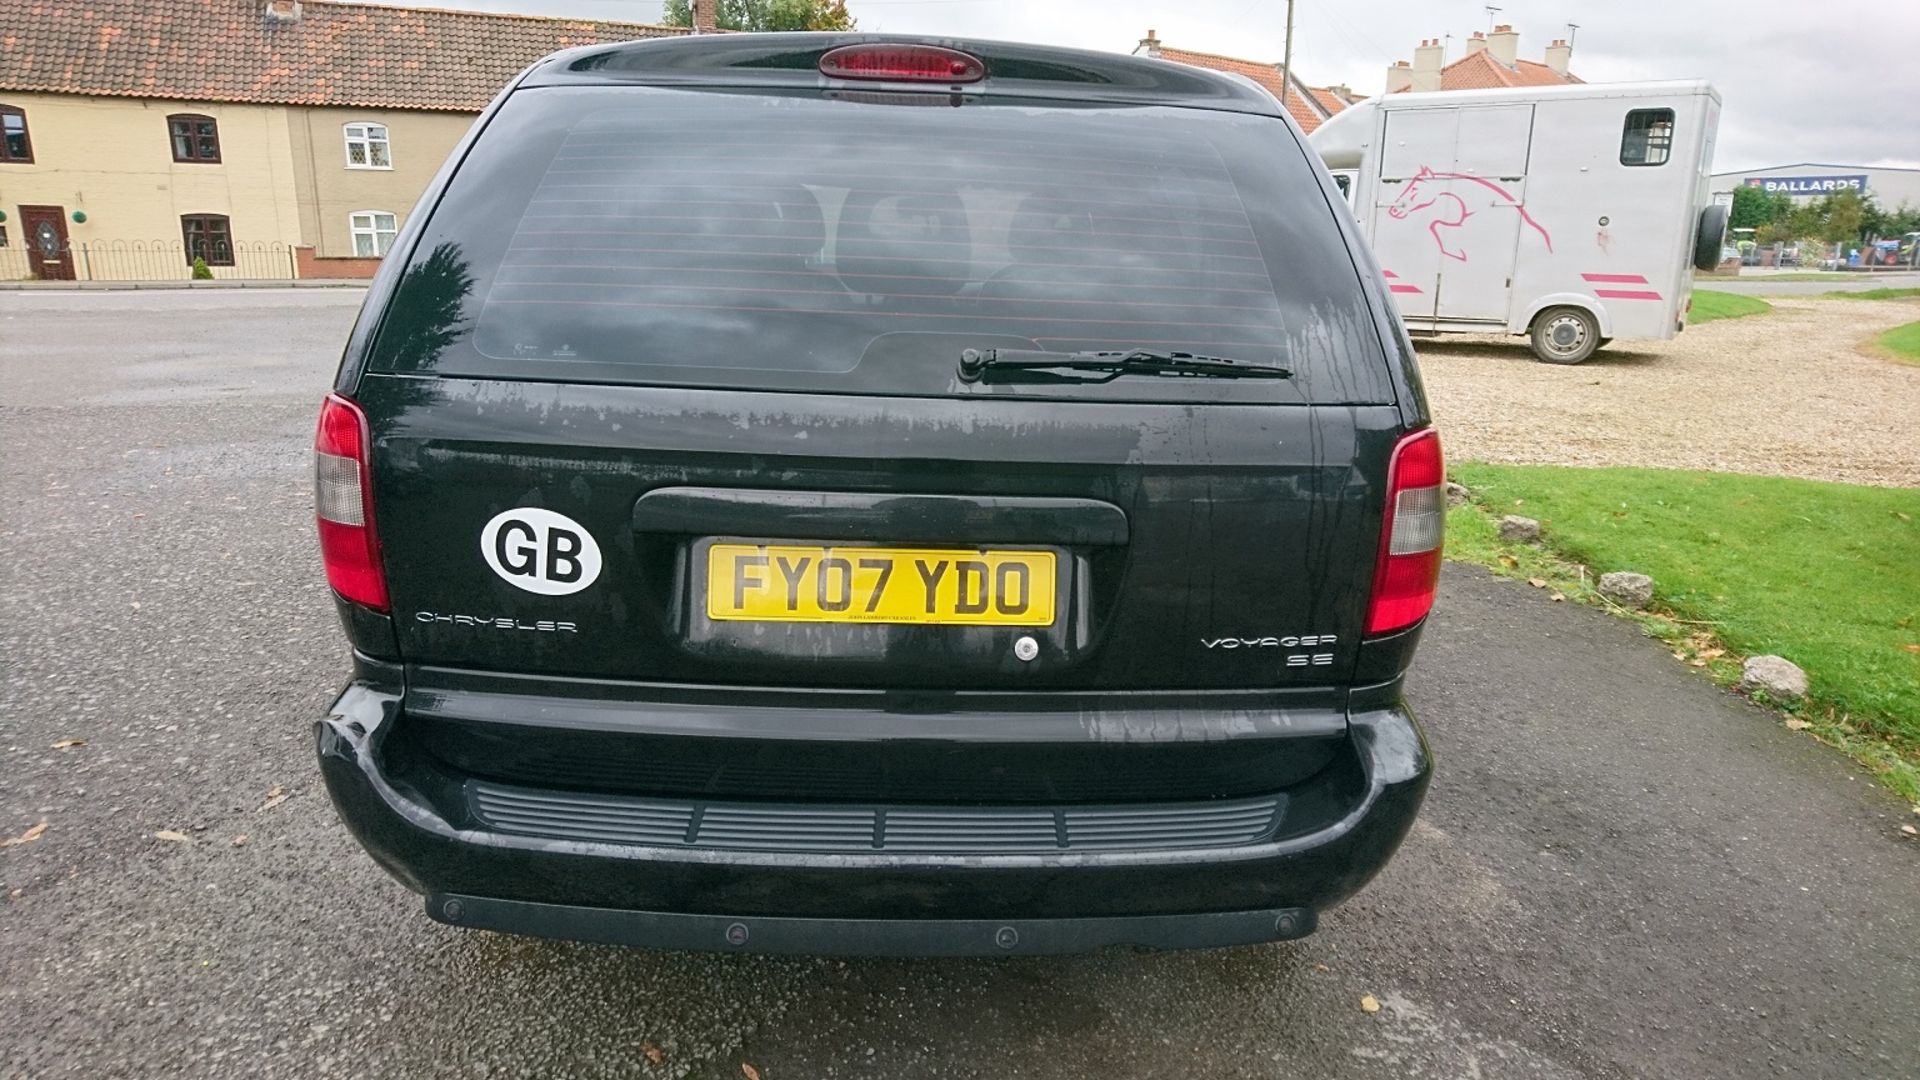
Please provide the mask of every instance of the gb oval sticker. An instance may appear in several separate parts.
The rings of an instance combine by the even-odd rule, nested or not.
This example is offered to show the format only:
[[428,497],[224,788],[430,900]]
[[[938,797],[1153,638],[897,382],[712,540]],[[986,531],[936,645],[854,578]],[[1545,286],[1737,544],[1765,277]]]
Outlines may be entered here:
[[603,563],[598,545],[584,526],[561,514],[541,508],[521,507],[505,511],[492,518],[482,531],[480,547],[485,560],[495,573],[514,586],[533,593],[558,596],[579,592],[595,582]]

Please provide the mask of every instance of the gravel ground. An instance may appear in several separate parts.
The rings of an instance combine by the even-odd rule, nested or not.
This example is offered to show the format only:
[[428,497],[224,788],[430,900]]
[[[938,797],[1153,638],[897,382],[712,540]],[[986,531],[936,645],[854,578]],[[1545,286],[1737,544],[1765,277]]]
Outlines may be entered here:
[[1888,328],[1920,319],[1920,302],[1775,299],[1773,313],[1697,325],[1671,341],[1621,341],[1576,368],[1536,363],[1520,339],[1469,336],[1422,342],[1419,349],[1430,400],[1453,459],[1509,463],[1667,467],[1779,475],[1884,486],[1920,486],[1920,368],[1864,354],[1859,345]]

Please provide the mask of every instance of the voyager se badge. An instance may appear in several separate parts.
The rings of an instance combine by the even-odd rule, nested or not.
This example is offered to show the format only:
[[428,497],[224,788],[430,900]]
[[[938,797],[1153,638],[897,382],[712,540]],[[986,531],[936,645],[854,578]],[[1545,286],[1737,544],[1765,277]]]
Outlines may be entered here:
[[[1226,650],[1330,646],[1336,643],[1336,635],[1300,635],[1245,637],[1201,638],[1201,645],[1210,650]],[[1332,666],[1334,654],[1330,652],[1290,653],[1284,657],[1285,667]]]
[[1336,642],[1336,635],[1296,635],[1282,636],[1202,638],[1200,643],[1207,649],[1272,648],[1313,647],[1331,645]]

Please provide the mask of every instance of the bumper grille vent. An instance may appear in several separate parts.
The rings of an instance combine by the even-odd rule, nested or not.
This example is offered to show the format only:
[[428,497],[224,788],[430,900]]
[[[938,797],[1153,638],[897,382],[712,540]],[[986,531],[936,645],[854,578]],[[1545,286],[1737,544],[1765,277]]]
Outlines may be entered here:
[[472,811],[488,828],[503,833],[559,840],[635,845],[785,852],[972,854],[1011,854],[1062,851],[1121,851],[1242,846],[1259,842],[1274,834],[1286,805],[1284,795],[1216,802],[1148,805],[1036,807],[851,806],[718,803],[544,791],[471,780],[467,789]]

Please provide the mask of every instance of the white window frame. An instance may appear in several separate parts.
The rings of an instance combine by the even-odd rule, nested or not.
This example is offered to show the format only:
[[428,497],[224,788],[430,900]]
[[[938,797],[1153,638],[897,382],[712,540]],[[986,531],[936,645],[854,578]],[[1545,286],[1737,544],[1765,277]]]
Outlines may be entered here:
[[[387,125],[374,122],[354,122],[343,125],[345,162],[348,169],[363,170],[391,171],[393,167],[393,155],[390,132]],[[375,145],[385,147],[386,164],[373,164]],[[356,143],[362,146],[365,163],[354,163],[352,151]]]
[[[398,231],[399,219],[397,213],[381,210],[360,210],[349,213],[349,234],[353,249],[353,257],[364,258],[382,258],[387,254]],[[362,254],[358,240],[365,235],[370,241],[371,254]],[[383,229],[378,225],[381,217],[387,217],[392,222],[392,228]],[[364,227],[361,222],[362,218],[367,219]]]

